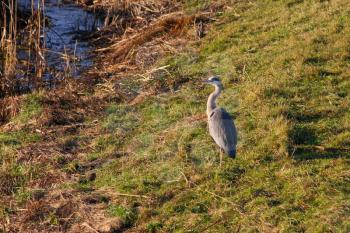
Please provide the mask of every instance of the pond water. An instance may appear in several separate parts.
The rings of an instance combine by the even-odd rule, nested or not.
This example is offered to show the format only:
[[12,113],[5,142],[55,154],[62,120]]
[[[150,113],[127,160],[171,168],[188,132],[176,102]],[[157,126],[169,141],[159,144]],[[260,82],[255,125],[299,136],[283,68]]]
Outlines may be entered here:
[[[64,59],[64,54],[68,54],[70,58],[69,66],[71,67],[71,74],[76,77],[83,69],[92,65],[92,61],[89,55],[91,48],[88,43],[89,42],[84,41],[83,36],[97,30],[104,24],[101,19],[91,12],[87,12],[82,8],[72,2],[65,2],[54,0],[46,0],[44,4],[44,14],[48,19],[48,24],[44,30],[45,46],[46,48],[44,56],[48,67],[57,71],[64,71],[67,66],[67,59]],[[28,10],[31,9],[31,0],[19,0],[19,8]],[[35,6],[37,6],[37,0],[35,0]],[[26,56],[23,52],[22,57]]]

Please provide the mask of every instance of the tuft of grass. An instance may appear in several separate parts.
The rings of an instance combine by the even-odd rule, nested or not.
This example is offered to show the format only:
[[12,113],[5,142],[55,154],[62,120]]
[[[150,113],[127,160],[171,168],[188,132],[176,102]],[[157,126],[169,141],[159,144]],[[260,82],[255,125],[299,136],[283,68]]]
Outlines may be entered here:
[[2,193],[2,195],[10,195],[14,193],[21,188],[24,184],[26,179],[25,180],[25,175],[21,166],[16,166],[16,164],[10,164],[6,166],[3,165],[0,171],[1,174],[0,179],[0,193]]
[[123,220],[124,226],[125,227],[130,227],[134,224],[137,219],[137,213],[135,209],[136,208],[127,208],[123,206],[120,205],[110,204],[107,211],[110,216],[115,217],[119,217]]
[[13,150],[18,148],[29,143],[32,143],[37,142],[41,140],[41,135],[37,133],[30,133],[25,130],[19,130],[21,131],[12,132],[8,132],[0,133],[0,161],[1,163],[1,159],[5,159],[8,156],[13,157]]
[[150,233],[155,233],[162,229],[163,228],[163,224],[158,222],[151,222],[153,223],[149,223],[147,226],[147,231]]
[[43,93],[41,92],[36,92],[38,93],[34,93],[27,95],[22,105],[19,114],[11,121],[17,124],[24,124],[30,122],[35,121],[37,117],[41,114],[43,110],[42,102]]

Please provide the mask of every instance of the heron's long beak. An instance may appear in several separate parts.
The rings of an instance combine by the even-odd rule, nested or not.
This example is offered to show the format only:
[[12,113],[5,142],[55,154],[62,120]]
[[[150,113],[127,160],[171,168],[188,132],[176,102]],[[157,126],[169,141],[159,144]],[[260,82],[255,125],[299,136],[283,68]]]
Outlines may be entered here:
[[205,80],[202,82],[207,84],[212,82],[209,80]]

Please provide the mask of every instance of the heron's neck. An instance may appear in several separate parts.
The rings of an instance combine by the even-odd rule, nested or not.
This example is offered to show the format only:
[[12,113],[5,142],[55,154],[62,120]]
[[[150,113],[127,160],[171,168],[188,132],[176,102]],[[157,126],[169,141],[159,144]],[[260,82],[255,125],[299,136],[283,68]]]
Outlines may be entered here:
[[216,100],[220,94],[222,90],[223,89],[219,86],[215,85],[215,91],[212,93],[210,95],[207,102],[207,115],[209,116],[211,113],[216,107]]

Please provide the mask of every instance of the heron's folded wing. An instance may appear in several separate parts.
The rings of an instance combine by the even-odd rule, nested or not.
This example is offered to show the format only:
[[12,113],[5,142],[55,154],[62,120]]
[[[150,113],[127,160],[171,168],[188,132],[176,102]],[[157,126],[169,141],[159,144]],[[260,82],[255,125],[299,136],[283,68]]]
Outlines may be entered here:
[[215,141],[220,147],[226,151],[230,151],[236,147],[237,139],[237,134],[235,126],[232,117],[222,108],[217,108],[215,109],[214,109],[209,118],[209,130],[211,135]]

